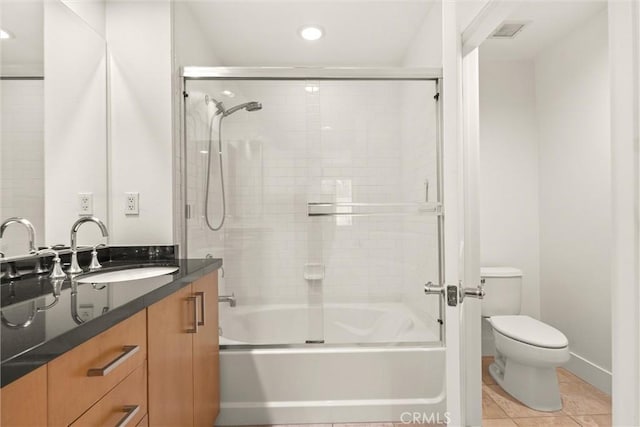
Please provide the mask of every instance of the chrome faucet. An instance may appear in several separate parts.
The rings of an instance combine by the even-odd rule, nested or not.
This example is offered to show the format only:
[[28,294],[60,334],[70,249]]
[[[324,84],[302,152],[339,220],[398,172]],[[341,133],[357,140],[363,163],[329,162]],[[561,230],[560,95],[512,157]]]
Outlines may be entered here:
[[231,307],[235,307],[237,303],[236,298],[234,293],[230,294],[232,295],[222,295],[218,297],[218,302],[226,303],[228,302],[230,306]]
[[1,239],[6,229],[9,226],[13,224],[21,224],[28,230],[29,246],[29,253],[34,255],[37,251],[35,244],[36,240],[36,234],[35,229],[32,223],[25,218],[17,217],[12,217],[3,222],[0,226],[0,237]]
[[108,237],[108,231],[105,224],[99,219],[95,217],[91,216],[86,216],[78,219],[73,225],[71,229],[70,240],[71,238],[71,266],[66,272],[71,275],[76,274],[83,272],[82,268],[79,266],[77,258],[77,232],[81,225],[88,222],[92,222],[96,224],[100,229],[102,233],[103,237]]

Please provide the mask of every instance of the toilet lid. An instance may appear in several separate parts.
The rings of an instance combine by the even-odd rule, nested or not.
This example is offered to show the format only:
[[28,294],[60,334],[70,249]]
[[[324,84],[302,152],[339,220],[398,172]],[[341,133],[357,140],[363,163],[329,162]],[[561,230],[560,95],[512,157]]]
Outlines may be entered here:
[[522,315],[506,315],[504,316],[494,316],[490,317],[490,321],[494,329],[501,334],[513,339],[519,341],[532,345],[545,348],[563,348],[568,346],[568,340],[564,334],[551,326],[530,317]]

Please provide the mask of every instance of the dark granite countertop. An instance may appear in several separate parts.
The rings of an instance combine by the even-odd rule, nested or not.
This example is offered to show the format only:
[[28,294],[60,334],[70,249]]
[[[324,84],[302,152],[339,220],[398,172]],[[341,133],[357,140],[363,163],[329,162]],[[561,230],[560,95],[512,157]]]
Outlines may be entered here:
[[[175,247],[164,247],[126,247],[104,248],[99,251],[99,259],[103,267],[100,272],[141,266],[175,266],[180,268],[175,273],[144,279],[103,284],[79,283],[68,278],[63,281],[54,282],[45,275],[37,276],[26,276],[22,279],[0,285],[1,350],[0,383],[4,386],[43,365],[205,275],[222,267],[222,259],[181,259],[175,257]],[[80,258],[80,266],[88,266],[87,254]],[[18,326],[26,324],[29,319],[33,320],[25,327]]]

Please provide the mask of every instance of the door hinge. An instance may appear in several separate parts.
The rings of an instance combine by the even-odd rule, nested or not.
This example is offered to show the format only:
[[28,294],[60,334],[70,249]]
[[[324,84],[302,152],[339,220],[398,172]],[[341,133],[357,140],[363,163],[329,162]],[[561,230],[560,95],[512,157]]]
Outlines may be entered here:
[[191,217],[191,205],[189,204],[185,204],[185,217],[186,219],[190,219]]

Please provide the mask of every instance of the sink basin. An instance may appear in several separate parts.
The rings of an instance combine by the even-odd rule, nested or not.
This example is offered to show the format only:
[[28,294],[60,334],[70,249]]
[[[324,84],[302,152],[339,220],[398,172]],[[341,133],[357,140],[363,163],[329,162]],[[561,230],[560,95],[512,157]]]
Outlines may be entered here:
[[158,266],[156,267],[139,267],[107,272],[97,272],[88,274],[78,278],[76,282],[83,283],[110,283],[143,279],[155,277],[170,274],[175,272],[180,268],[173,266]]

